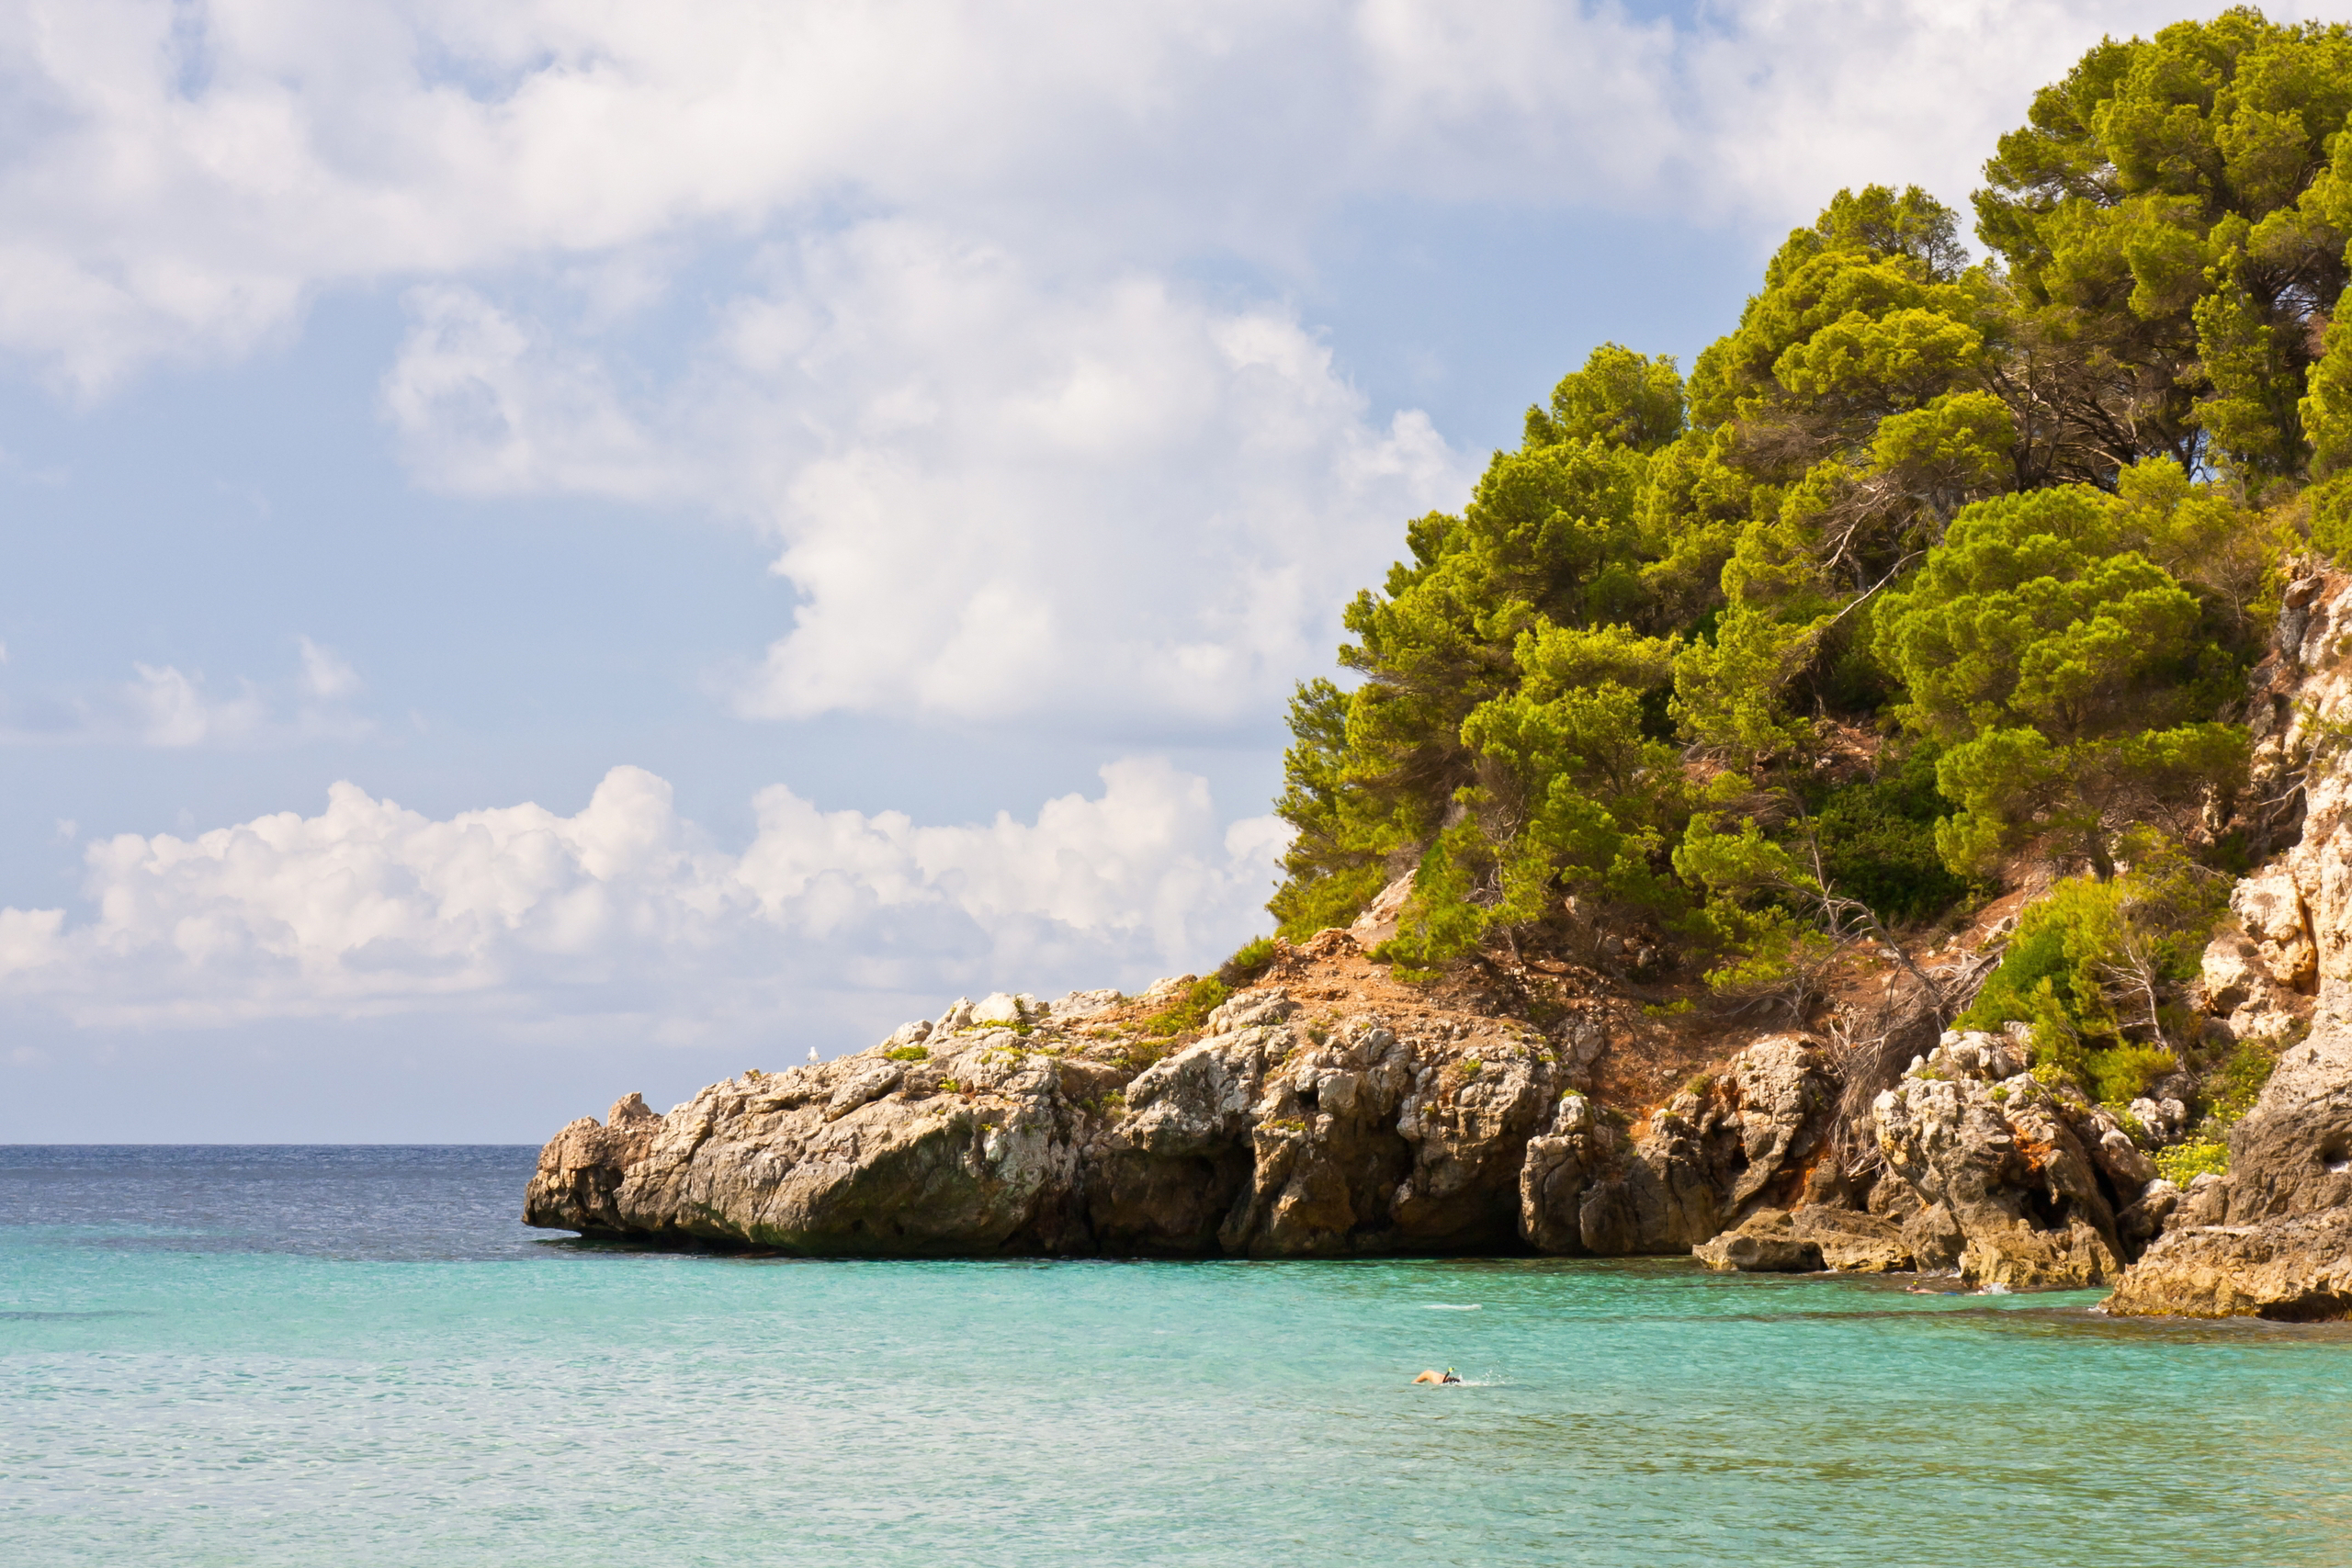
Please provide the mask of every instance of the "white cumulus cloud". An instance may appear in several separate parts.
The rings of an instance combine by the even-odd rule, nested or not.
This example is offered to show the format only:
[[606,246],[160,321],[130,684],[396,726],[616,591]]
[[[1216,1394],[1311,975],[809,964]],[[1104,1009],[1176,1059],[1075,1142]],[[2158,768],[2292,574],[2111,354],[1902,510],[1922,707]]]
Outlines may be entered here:
[[1256,929],[1286,830],[1265,818],[1221,828],[1204,782],[1148,757],[1105,766],[1101,794],[1047,800],[1033,819],[925,827],[899,813],[824,812],[779,785],[758,795],[756,836],[730,853],[676,814],[668,783],[637,767],[615,767],[571,817],[529,804],[432,818],[343,782],[316,817],[283,812],[193,836],[121,834],[86,847],[84,919],[57,909],[0,909],[0,998],[90,1026],[206,1025],[277,1017],[357,1017],[421,1010],[462,1011],[496,1025],[590,1014],[639,1018],[674,1038],[810,1011],[862,1020],[907,998],[921,1009],[966,990],[1135,982],[1216,959]]
[[1329,349],[1283,310],[1215,307],[1147,275],[1057,289],[1007,253],[906,223],[876,222],[775,254],[765,290],[729,301],[677,380],[635,400],[476,295],[434,290],[386,382],[385,401],[421,471],[454,488],[496,492],[543,488],[691,500],[752,518],[779,541],[774,568],[800,592],[792,629],[734,684],[737,705],[758,716],[800,717],[843,708],[984,718],[1046,714],[1159,723],[1218,723],[1269,710],[1296,670],[1324,655],[1343,595],[1390,558],[1396,520],[1459,499],[1468,469],[1419,413],[1372,423],[1362,397],[1333,372]]

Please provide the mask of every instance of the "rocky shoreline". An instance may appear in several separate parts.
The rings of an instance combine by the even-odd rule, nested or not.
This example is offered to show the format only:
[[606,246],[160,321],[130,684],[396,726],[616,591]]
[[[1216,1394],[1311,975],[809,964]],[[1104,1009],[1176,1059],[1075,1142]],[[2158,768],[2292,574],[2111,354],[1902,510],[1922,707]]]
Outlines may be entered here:
[[[1859,1181],[1838,1156],[1838,1082],[1824,1043],[1800,1032],[1766,1035],[1637,1122],[1599,1104],[1573,1051],[1513,1020],[1313,1010],[1277,981],[1242,991],[1214,1011],[1196,1038],[1144,1066],[1132,1007],[1101,993],[963,1003],[854,1057],[716,1084],[663,1117],[628,1096],[604,1121],[577,1120],[548,1144],[526,1201],[527,1223],[599,1236],[835,1256],[1012,1255],[1303,1258],[1397,1254],[1696,1255],[1716,1268],[1959,1270],[1969,1280],[2027,1289],[2112,1283],[2179,1197],[2108,1111],[2058,1096],[2022,1071],[2015,1046],[1996,1035],[1951,1035],[1871,1109],[1882,1163]],[[1347,940],[1328,932],[1320,953],[1293,950],[1284,966],[1312,974]]]
[[1396,901],[1376,903],[1362,926],[1287,948],[1202,1018],[1182,1013],[1200,984],[1184,976],[1131,999],[1108,991],[964,1001],[854,1055],[778,1073],[745,1073],[659,1115],[635,1095],[564,1128],[546,1145],[526,1198],[526,1223],[596,1237],[857,1257],[1055,1256],[1321,1258],[1395,1254],[1690,1255],[1717,1269],[1954,1271],[1968,1283],[2019,1290],[2112,1287],[2109,1312],[2311,1319],[2352,1317],[2352,580],[2313,570],[2290,585],[2273,654],[2256,676],[2255,797],[2292,803],[2283,850],[2235,887],[2229,918],[2205,952],[2206,1030],[2290,1043],[2250,1112],[2229,1133],[2230,1169],[2179,1186],[2160,1177],[2149,1149],[2182,1122],[2178,1100],[2142,1100],[2124,1115],[2029,1072],[2025,1025],[2002,1033],[1946,1032],[1873,1096],[1852,1053],[1806,1031],[1716,1031],[1710,1069],[1647,1102],[1606,1091],[1607,1069],[1632,1047],[1625,1004],[1501,1012],[1416,992],[1367,956]]

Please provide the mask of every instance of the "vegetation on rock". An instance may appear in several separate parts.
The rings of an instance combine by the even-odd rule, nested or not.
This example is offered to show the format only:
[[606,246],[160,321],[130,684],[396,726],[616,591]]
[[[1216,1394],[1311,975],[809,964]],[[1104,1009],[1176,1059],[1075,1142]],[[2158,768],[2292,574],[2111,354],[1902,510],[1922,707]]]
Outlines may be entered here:
[[1840,942],[1931,921],[2029,855],[2079,872],[2029,919],[1977,1013],[2033,1020],[2047,1066],[2105,1100],[2144,1089],[2185,1043],[2172,1001],[2215,917],[2249,742],[2234,708],[2277,613],[2283,559],[2308,537],[2326,550],[2352,542],[2352,328],[2332,324],[2352,274],[2352,28],[2273,22],[2246,7],[2093,50],[1999,142],[1973,206],[1982,258],[1971,258],[1956,214],[1917,188],[1842,191],[1774,254],[1737,324],[1690,367],[1605,344],[1528,414],[1519,447],[1496,453],[1464,509],[1410,522],[1404,559],[1347,607],[1340,662],[1354,682],[1308,681],[1294,698],[1281,814],[1297,829],[1272,908],[1286,939],[1349,921],[1393,880],[1412,878],[1388,955],[1408,975],[1546,931],[1656,930],[1717,991],[1742,996],[1790,984]]

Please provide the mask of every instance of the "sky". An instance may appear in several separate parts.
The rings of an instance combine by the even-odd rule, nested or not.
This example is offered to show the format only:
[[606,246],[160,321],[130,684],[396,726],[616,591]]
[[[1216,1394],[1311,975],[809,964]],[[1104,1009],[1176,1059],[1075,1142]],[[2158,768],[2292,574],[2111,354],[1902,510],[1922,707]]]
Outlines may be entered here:
[[1917,183],[1962,209],[1996,138],[2091,43],[2178,20],[2180,6],[2036,0],[1205,1],[1188,5],[374,0],[17,0],[0,14],[0,1142],[535,1142],[633,1089],[665,1106],[716,1077],[857,1050],[963,995],[1120,986],[1205,969],[1271,922],[1284,699],[1299,679],[1330,672],[1345,599],[1381,577],[1411,516],[1456,507],[1527,408],[1603,340],[1689,359],[1734,323],[1766,255],[1843,185]]

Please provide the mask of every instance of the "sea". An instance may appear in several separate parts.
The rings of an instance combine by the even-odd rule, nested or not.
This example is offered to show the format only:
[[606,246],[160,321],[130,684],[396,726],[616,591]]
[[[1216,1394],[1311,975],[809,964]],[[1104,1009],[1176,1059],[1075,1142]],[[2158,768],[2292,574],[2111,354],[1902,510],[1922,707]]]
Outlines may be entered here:
[[[230,1565],[652,1568],[694,1564],[1408,1564],[2326,1565],[2352,1563],[2352,1333],[2337,1326],[2109,1320],[2097,1294],[1913,1294],[1905,1280],[1712,1275],[1683,1260],[1422,1259],[1318,1262],[846,1261],[639,1251],[526,1228],[516,1217],[536,1150],[520,1147],[0,1147],[0,1562],[17,1568]],[[1418,1371],[1452,1367],[1460,1385],[1414,1385]]]

